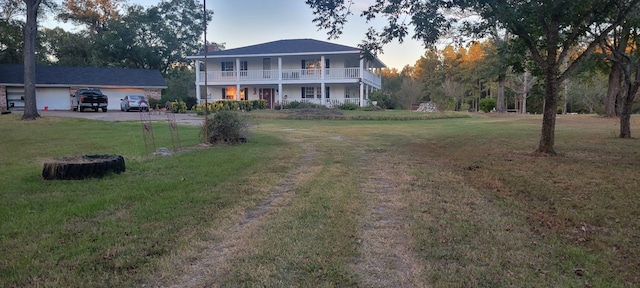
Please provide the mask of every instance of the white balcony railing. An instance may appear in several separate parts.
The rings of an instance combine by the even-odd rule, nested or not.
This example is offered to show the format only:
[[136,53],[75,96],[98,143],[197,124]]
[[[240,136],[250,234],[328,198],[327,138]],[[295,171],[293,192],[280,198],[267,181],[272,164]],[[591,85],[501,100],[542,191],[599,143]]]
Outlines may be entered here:
[[[266,81],[273,82],[280,80],[280,76],[282,81],[308,80],[321,80],[322,76],[321,69],[283,69],[282,74],[278,75],[278,70],[245,70],[239,71],[211,71],[207,72],[207,81],[212,84],[216,83],[241,82],[262,82]],[[360,69],[356,67],[354,68],[331,68],[325,69],[325,73],[324,78],[328,80],[346,80],[350,79],[355,80],[361,78]],[[380,85],[381,81],[380,77],[366,70],[363,76],[365,82],[375,85]],[[204,82],[204,72],[200,72],[197,81]]]
[[[360,98],[333,98],[331,99],[325,99],[324,105],[328,107],[336,107],[346,103],[350,103],[360,105]],[[321,99],[299,98],[301,99],[291,99],[283,100],[281,104],[286,105],[292,102],[296,102],[309,103],[318,105],[322,105]],[[364,100],[367,101],[369,100]]]

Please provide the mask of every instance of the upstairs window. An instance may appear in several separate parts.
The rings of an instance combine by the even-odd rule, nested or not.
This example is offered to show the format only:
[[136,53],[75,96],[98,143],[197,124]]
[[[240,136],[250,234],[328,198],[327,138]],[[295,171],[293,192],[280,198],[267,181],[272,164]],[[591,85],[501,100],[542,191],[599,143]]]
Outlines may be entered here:
[[243,76],[247,76],[248,65],[248,61],[240,61],[240,75]]
[[233,76],[234,66],[234,62],[232,61],[228,61],[224,62],[221,62],[221,71],[223,71],[223,76],[228,77]]

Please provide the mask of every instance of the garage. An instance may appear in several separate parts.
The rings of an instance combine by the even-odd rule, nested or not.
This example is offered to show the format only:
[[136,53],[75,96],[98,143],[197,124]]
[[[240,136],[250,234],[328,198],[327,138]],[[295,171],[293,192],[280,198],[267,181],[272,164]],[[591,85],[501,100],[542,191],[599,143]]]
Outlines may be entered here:
[[128,95],[144,95],[144,89],[126,88],[104,88],[106,89],[101,89],[102,93],[108,96],[109,101],[108,108],[110,110],[120,110],[120,105],[121,99]]
[[[36,66],[36,106],[38,110],[71,110],[71,96],[77,89],[86,88],[97,88],[109,97],[108,110],[120,110],[120,99],[127,95],[143,95],[150,99],[160,99],[162,89],[167,89],[166,83],[158,70],[117,68],[48,66]],[[8,64],[0,64],[0,110],[24,110],[24,71],[22,65]]]

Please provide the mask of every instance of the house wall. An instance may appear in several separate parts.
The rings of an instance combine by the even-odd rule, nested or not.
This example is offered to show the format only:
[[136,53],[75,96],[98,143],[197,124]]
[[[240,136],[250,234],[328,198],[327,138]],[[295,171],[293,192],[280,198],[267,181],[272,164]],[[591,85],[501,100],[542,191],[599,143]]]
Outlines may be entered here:
[[[330,68],[359,67],[359,59],[357,55],[327,55],[324,60],[329,59]],[[303,60],[321,60],[321,55],[314,55],[310,56],[291,56],[282,58],[282,69],[302,69],[301,62]],[[263,70],[263,58],[271,58],[271,70],[278,70],[278,57],[254,57],[252,58],[240,58],[240,61],[247,61],[248,70]],[[236,58],[218,58],[208,60],[207,70],[210,72],[217,71],[222,71],[222,62],[233,62],[234,70],[237,70],[236,64]]]
[[144,89],[144,96],[148,98],[149,99],[154,99],[158,100],[161,99],[161,90],[163,89]]
[[[259,93],[260,89],[273,89],[274,93],[273,97],[276,102],[278,99],[278,95],[282,93],[283,97],[282,99],[290,102],[308,100],[308,98],[302,98],[302,87],[314,87],[316,92],[316,98],[315,99],[320,100],[319,96],[321,89],[320,84],[306,84],[302,85],[283,85],[281,92],[276,89],[278,89],[277,85],[251,85],[245,86],[241,85],[241,89],[248,88],[248,100],[259,100],[260,96]],[[341,100],[346,98],[359,99],[359,85],[355,84],[337,84],[326,84],[325,87],[329,88],[329,98],[324,99],[337,99]],[[208,94],[212,96],[208,99],[211,101],[215,101],[225,99],[222,95],[222,89],[224,88],[227,96],[235,97],[236,90],[236,86],[208,86]],[[349,97],[347,97],[347,91]],[[285,95],[287,96],[285,100]]]

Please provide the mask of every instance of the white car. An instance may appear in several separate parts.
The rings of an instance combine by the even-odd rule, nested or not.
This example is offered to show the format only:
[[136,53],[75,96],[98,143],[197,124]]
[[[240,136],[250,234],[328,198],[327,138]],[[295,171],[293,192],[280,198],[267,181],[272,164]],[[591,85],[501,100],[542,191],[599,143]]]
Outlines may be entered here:
[[134,109],[140,111],[148,111],[149,109],[149,103],[145,96],[139,95],[128,95],[121,99],[121,100],[120,106],[122,112],[123,111],[129,112],[129,111]]

